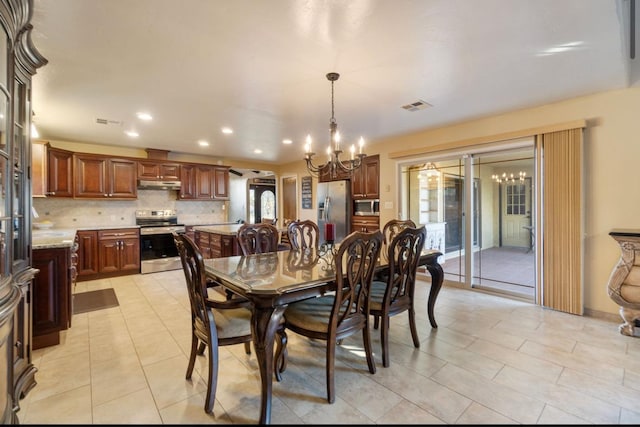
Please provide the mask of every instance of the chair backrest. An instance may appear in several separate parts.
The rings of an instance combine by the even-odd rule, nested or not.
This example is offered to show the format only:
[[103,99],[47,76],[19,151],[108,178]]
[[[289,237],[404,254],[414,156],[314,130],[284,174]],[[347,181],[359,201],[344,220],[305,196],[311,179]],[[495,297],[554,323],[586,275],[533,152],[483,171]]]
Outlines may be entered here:
[[[192,320],[195,324],[200,323],[200,327],[194,329],[207,331],[214,320],[210,310],[206,307],[207,289],[206,276],[204,272],[203,256],[191,238],[184,234],[178,234],[174,232],[173,236],[181,261],[186,281],[191,308]],[[206,336],[200,339],[206,340]]]
[[374,272],[380,253],[383,241],[382,233],[378,230],[372,233],[354,232],[348,235],[341,243],[335,256],[336,284],[335,298],[330,321],[329,331],[336,334],[335,339],[350,335],[355,331],[363,329],[368,321],[369,313],[370,289]]
[[404,220],[392,219],[385,224],[383,228],[384,242],[388,246],[393,239],[399,232],[405,228],[409,227],[416,228],[416,224],[410,219]]
[[238,229],[237,234],[238,243],[244,256],[259,253],[274,252],[278,250],[279,234],[278,230],[274,225],[263,223],[258,223],[254,224],[244,224]]
[[267,224],[275,225],[277,220],[276,218],[262,218],[260,223]]
[[319,247],[319,228],[317,224],[311,220],[291,221],[287,228],[288,241],[293,249],[302,249],[313,248],[317,250]]
[[397,300],[405,298],[413,298],[416,277],[419,259],[425,243],[426,237],[426,230],[424,225],[419,228],[406,227],[396,234],[391,242],[388,246],[389,272],[387,280],[387,285],[383,301],[383,305],[391,305]]

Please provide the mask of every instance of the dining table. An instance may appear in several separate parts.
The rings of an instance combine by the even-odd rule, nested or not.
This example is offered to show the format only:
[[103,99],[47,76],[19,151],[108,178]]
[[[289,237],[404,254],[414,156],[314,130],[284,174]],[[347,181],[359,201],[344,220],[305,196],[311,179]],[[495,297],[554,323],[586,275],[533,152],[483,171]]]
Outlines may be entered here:
[[[274,372],[274,346],[276,331],[283,320],[283,314],[288,304],[298,301],[319,296],[331,291],[335,284],[335,271],[333,258],[336,252],[336,247],[323,245],[320,249],[288,250],[250,255],[207,259],[204,260],[205,273],[207,277],[219,283],[231,291],[248,299],[252,305],[251,329],[253,342],[261,378],[261,401],[260,424],[271,424],[272,387]],[[443,270],[437,259],[443,254],[439,251],[429,249],[421,252],[419,265],[426,267],[431,277],[431,283],[427,305],[428,318],[432,328],[437,328],[434,312],[435,303],[443,282]],[[375,273],[382,276],[388,269],[388,262],[384,246]]]

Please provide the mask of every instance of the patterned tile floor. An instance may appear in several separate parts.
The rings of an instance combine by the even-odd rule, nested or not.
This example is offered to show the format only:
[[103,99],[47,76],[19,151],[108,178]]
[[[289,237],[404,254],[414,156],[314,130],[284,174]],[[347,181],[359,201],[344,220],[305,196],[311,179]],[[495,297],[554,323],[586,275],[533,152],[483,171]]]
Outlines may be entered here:
[[[360,334],[345,340],[337,352],[336,402],[328,405],[325,395],[324,344],[290,334],[289,363],[282,382],[274,382],[272,423],[294,424],[640,424],[640,339],[619,335],[617,322],[556,312],[516,300],[448,286],[443,287],[434,311],[440,327],[432,330],[426,317],[426,298],[430,284],[420,280],[416,305],[421,346],[417,349],[412,346],[406,313],[391,319],[391,367],[381,366],[378,331],[372,333],[378,372],[369,375],[363,355]],[[18,416],[22,424],[175,424],[256,423],[259,417],[259,376],[255,355],[245,355],[242,345],[221,348],[221,369],[214,415],[203,413],[205,383],[196,372],[191,381],[184,380],[190,339],[190,315],[182,270],[77,283],[76,292],[114,287],[120,306],[73,316],[73,327],[62,333],[61,344],[34,351],[33,360],[38,369],[36,387],[21,401]],[[207,367],[204,355],[196,364],[198,374]]]

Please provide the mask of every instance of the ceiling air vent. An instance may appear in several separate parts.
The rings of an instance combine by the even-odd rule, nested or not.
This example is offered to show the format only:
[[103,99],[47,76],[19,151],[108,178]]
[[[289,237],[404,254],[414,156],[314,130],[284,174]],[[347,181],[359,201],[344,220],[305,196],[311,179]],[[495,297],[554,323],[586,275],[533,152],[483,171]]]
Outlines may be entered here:
[[410,111],[416,111],[428,108],[433,106],[425,101],[419,100],[418,101],[402,106],[403,109]]
[[105,119],[101,118],[96,118],[96,122],[97,124],[108,125],[121,125],[122,123],[121,121]]

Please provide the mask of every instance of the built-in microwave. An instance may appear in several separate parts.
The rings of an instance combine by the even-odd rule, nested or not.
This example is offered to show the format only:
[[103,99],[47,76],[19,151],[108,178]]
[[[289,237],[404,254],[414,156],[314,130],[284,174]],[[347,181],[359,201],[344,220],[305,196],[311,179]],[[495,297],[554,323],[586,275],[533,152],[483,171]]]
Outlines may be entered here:
[[354,215],[363,216],[379,216],[379,199],[360,199],[358,200],[354,200]]

